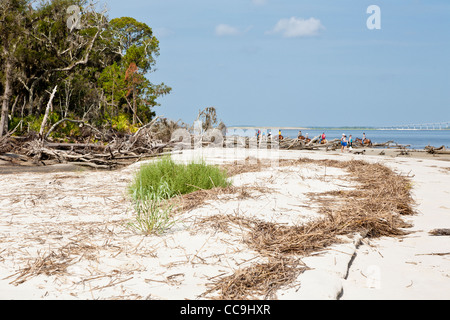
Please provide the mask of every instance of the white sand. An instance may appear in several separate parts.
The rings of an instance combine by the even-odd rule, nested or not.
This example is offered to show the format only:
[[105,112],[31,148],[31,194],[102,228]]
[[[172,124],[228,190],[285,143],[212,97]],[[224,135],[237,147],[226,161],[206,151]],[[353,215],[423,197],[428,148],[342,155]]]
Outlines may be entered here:
[[[247,231],[236,227],[229,235],[207,226],[199,227],[196,223],[203,217],[228,214],[255,218],[282,224],[299,224],[318,217],[317,207],[308,203],[306,193],[354,187],[346,178],[349,174],[337,168],[325,168],[312,164],[296,167],[272,167],[257,173],[246,173],[234,177],[234,186],[258,186],[271,189],[270,193],[249,189],[254,197],[240,200],[230,195],[178,216],[179,222],[163,236],[142,236],[133,232],[124,225],[133,218],[132,206],[126,195],[126,188],[139,164],[120,171],[110,172],[24,173],[0,176],[0,299],[209,299],[212,295],[203,295],[211,283],[237,270],[267,260],[246,246],[243,239]],[[414,194],[419,214],[407,220],[413,223],[412,234],[402,238],[386,238],[368,241],[355,235],[342,244],[331,247],[324,253],[301,259],[311,269],[301,274],[295,283],[276,292],[279,299],[450,299],[450,255],[436,255],[450,252],[450,238],[430,236],[427,232],[436,228],[450,228],[450,163],[442,161],[357,155],[300,151],[284,151],[253,154],[247,150],[208,150],[202,156],[212,164],[252,156],[276,158],[295,159],[302,157],[345,160],[356,158],[385,164],[404,174],[414,175]],[[53,263],[69,261],[69,267],[62,274],[19,277],[20,271],[47,256]],[[182,155],[174,156],[177,161],[186,161],[199,157],[191,151],[185,151]]]

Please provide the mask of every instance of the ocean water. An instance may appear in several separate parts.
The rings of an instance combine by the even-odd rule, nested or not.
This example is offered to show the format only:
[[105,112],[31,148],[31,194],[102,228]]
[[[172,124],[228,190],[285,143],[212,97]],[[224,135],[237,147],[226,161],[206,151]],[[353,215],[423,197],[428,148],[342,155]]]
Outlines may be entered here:
[[[443,145],[447,148],[450,148],[450,130],[375,130],[371,129],[366,131],[362,130],[332,129],[324,129],[320,130],[301,130],[304,136],[307,132],[310,139],[325,132],[328,141],[336,138],[340,139],[344,133],[348,136],[352,135],[354,142],[356,138],[362,138],[364,132],[366,134],[366,138],[370,139],[373,143],[382,143],[390,141],[403,145],[409,145],[409,148],[414,149],[422,149],[428,145],[436,147],[439,147]],[[297,137],[298,131],[291,130],[282,131],[282,135],[292,138]]]

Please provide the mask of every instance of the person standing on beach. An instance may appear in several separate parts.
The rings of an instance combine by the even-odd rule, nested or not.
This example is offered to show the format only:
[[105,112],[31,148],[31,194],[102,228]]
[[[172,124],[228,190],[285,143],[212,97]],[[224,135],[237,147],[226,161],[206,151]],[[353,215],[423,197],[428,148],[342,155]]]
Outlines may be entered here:
[[341,152],[342,152],[346,151],[347,147],[347,139],[345,134],[343,134],[341,140]]
[[352,147],[353,139],[351,134],[350,136],[349,134],[349,144],[348,144],[351,149]]
[[261,135],[262,137],[261,132],[261,130],[259,129],[258,128],[256,136],[257,138],[257,145],[259,145],[261,140]]

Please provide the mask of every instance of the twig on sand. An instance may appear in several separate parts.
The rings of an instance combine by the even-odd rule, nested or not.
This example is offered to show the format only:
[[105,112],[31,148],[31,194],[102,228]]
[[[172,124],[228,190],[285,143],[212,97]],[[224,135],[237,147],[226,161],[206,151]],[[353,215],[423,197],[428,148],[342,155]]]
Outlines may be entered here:
[[450,229],[435,229],[429,232],[431,235],[438,236],[450,236]]
[[441,256],[450,255],[450,252],[445,252],[447,253],[436,253],[420,254],[416,254],[416,256],[429,255],[437,256]]

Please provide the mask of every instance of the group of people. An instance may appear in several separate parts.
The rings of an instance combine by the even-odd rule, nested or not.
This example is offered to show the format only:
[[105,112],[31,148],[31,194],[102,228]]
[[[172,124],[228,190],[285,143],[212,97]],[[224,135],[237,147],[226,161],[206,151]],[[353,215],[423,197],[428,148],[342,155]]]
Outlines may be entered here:
[[[307,132],[304,137],[302,134],[302,133],[301,129],[298,133],[298,137],[297,135],[298,140],[302,140],[311,141],[311,138],[310,140],[309,136]],[[320,135],[319,140],[319,141],[322,145],[323,144],[327,142],[325,133],[324,132]]]
[[349,135],[349,136],[348,140],[346,134],[342,134],[341,141],[341,152],[344,152],[348,149],[352,150],[351,149],[353,145],[353,140],[352,135]]
[[[260,129],[258,129],[256,133],[257,142],[258,141],[260,141],[260,138],[264,138],[265,136],[265,132],[262,132],[262,134]],[[272,136],[271,130],[269,130],[267,134],[267,137],[270,139]],[[281,135],[281,130],[279,134]]]
[[[353,146],[353,139],[352,135],[349,135],[348,140],[346,134],[342,134],[341,141],[341,152],[345,152],[348,150],[352,150]],[[367,142],[371,141],[367,139],[365,133],[363,133],[363,137],[361,141],[363,145]]]
[[[345,152],[349,150],[352,150],[354,141],[352,135],[347,136],[344,132],[341,138],[341,152]],[[310,140],[307,132],[304,137],[301,130],[299,130],[297,138],[300,140],[306,140],[306,141]],[[320,136],[318,141],[322,144],[327,143],[325,131]],[[263,132],[261,137],[261,131],[259,130],[258,129],[256,135],[258,142],[263,135],[264,137],[264,133]],[[366,140],[366,135],[367,134],[363,133],[362,143],[364,144],[365,142],[370,140]],[[280,140],[284,139],[281,133],[281,130],[279,130],[278,135]],[[268,138],[271,138],[272,134],[271,135],[270,129],[268,133]]]
[[300,140],[303,140],[308,139],[308,133],[306,133],[305,137],[304,135],[303,137],[302,132],[303,131],[299,130],[297,138]]

